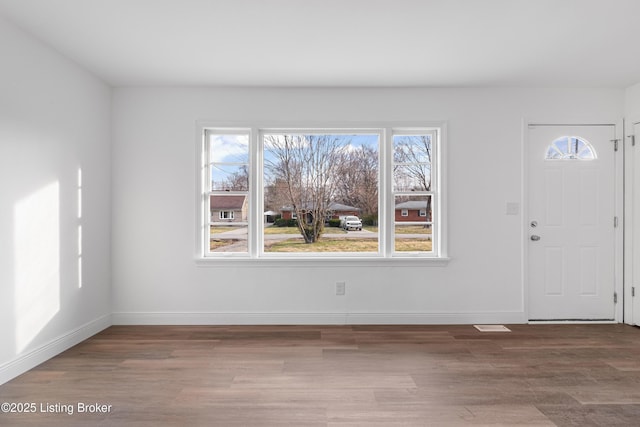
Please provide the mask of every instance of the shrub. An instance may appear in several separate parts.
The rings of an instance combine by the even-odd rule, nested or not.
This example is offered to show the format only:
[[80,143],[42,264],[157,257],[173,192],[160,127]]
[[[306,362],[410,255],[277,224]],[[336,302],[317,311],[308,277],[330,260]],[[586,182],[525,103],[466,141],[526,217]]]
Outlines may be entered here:
[[377,215],[366,215],[361,218],[361,219],[363,226],[375,226],[378,224],[378,220]]
[[329,219],[328,222],[328,226],[330,227],[334,227],[339,228],[340,226],[340,219]]
[[279,227],[297,227],[297,220],[291,219],[285,219],[279,218],[274,221],[274,226]]

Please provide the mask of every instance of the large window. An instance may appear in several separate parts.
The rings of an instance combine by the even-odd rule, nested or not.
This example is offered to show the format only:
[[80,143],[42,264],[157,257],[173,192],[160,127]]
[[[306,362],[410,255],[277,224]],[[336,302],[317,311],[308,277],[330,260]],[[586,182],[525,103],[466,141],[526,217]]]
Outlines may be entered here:
[[431,258],[443,257],[441,237],[441,188],[438,174],[442,133],[440,127],[404,128],[385,127],[309,129],[305,128],[246,128],[202,127],[202,257],[207,258],[233,257],[258,258],[307,257],[388,258],[396,257]]

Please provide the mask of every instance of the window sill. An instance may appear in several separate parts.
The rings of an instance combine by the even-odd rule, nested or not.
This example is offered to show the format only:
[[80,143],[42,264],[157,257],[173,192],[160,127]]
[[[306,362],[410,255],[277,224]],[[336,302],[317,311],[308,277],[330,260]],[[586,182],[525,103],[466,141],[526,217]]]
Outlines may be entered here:
[[217,268],[224,267],[287,268],[325,268],[348,267],[446,267],[452,258],[444,257],[438,257],[428,258],[424,257],[368,258],[333,258],[327,257],[309,258],[311,257],[297,258],[292,257],[284,258],[259,258],[221,257],[219,258],[199,258],[195,260],[196,266],[201,267],[213,267]]

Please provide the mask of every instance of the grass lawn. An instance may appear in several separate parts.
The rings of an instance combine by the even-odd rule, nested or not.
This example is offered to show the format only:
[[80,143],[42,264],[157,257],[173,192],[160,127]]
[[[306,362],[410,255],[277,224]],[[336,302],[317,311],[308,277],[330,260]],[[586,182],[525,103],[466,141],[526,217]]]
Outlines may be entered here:
[[270,226],[272,227],[268,227],[264,228],[264,235],[285,234],[295,234],[300,235],[300,233],[297,228],[298,227],[282,227]]
[[[264,235],[284,234],[301,235],[297,227],[279,227],[271,226],[273,227],[268,227],[264,229]],[[324,233],[336,234],[341,233],[347,233],[340,228],[334,227],[325,227]]]
[[353,239],[345,238],[337,239],[321,238],[318,242],[311,244],[307,244],[301,239],[289,239],[282,241],[275,242],[265,247],[266,252],[378,252],[378,243],[376,239]]
[[236,226],[212,226],[214,225],[210,226],[210,232],[212,235],[229,231],[233,231],[242,229],[248,227]]
[[237,242],[239,240],[233,239],[211,239],[210,242],[210,251],[214,251],[214,250],[222,248],[226,246],[229,246]]
[[395,252],[432,252],[432,241],[428,240],[420,239],[396,239],[395,244]]
[[395,229],[395,234],[432,234],[432,228],[427,228],[421,225],[400,225],[396,224]]
[[[305,244],[302,239],[291,239],[275,242],[271,244],[265,245],[265,252],[367,252],[378,252],[378,241],[375,239],[352,239],[348,238],[336,239],[323,238],[314,244]],[[432,251],[432,242],[427,240],[419,239],[396,239],[396,243],[395,250],[399,252]]]

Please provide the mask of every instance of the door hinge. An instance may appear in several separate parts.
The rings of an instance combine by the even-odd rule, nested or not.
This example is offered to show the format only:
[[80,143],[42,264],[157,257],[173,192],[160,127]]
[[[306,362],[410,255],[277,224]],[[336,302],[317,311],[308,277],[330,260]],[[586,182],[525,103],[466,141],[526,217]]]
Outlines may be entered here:
[[614,304],[617,304],[618,300],[618,297],[617,292],[614,292],[614,295],[613,300]]
[[635,135],[629,135],[626,137],[630,138],[631,144],[633,146],[635,146]]
[[618,222],[618,218],[616,215],[614,218],[613,225],[614,223],[614,228],[617,228],[618,226],[619,220]]
[[632,287],[631,290],[631,296],[634,297],[635,297],[635,287]]
[[614,139],[610,141],[614,143],[614,151],[618,151],[618,149],[619,139]]

